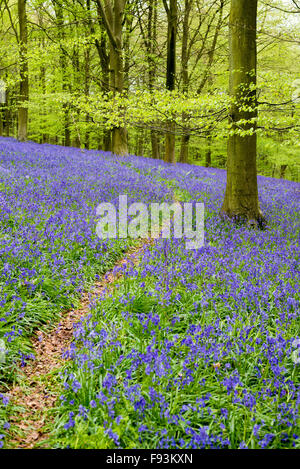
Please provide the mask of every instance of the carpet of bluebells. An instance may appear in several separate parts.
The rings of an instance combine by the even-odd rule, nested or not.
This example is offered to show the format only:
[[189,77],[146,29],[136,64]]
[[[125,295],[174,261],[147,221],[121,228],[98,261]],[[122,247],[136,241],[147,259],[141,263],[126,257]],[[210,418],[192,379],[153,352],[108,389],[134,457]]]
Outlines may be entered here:
[[[37,327],[43,326],[51,327],[58,319],[60,313],[76,304],[83,289],[92,284],[120,258],[131,244],[130,240],[99,240],[95,231],[97,205],[104,201],[116,202],[120,193],[128,195],[129,202],[141,200],[160,201],[170,192],[166,184],[149,181],[147,175],[143,176],[115,157],[97,152],[84,153],[80,150],[32,143],[21,144],[12,139],[0,138],[0,338],[0,435],[5,435],[6,416],[8,408],[7,383],[14,379],[17,364],[22,364],[33,357],[29,338]],[[0,436],[0,446],[4,438]]]
[[[29,143],[23,144],[0,138],[0,179],[1,299],[0,336],[7,344],[7,368],[19,357],[25,361],[30,355],[26,339],[37,325],[54,321],[59,310],[70,307],[85,286],[102,274],[130,246],[130,241],[100,241],[95,235],[95,208],[102,201],[117,202],[118,194],[128,194],[129,201],[156,202],[176,198],[182,201],[205,202],[205,246],[197,250],[186,250],[184,240],[159,240],[145,247],[139,264],[115,267],[124,274],[113,288],[91,303],[89,316],[74,326],[74,343],[64,352],[65,364],[60,373],[61,393],[53,435],[53,447],[95,448],[300,448],[299,415],[300,394],[299,381],[300,353],[299,308],[299,184],[259,176],[260,205],[268,221],[267,229],[260,231],[219,218],[218,213],[224,196],[226,173],[222,170],[181,165],[172,166],[159,161],[131,156],[122,159],[103,153]],[[0,396],[0,446],[8,426],[6,414],[9,403],[4,391]]]

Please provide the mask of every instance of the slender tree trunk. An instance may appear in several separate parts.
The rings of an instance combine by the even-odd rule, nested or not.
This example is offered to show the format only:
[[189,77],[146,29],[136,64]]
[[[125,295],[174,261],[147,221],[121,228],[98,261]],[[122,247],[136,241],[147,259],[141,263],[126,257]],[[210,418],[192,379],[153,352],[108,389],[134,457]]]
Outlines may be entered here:
[[144,129],[141,129],[139,133],[138,144],[138,153],[136,153],[140,156],[144,156],[144,135],[145,133]]
[[150,132],[151,146],[151,157],[155,159],[159,159],[160,158],[160,154],[159,139],[156,131],[152,129]]
[[[79,53],[78,45],[76,44],[73,49],[72,63],[73,71],[73,83],[72,88],[73,92],[79,95],[81,87],[81,79],[80,81],[82,75],[81,71]],[[72,114],[72,118],[74,126],[72,146],[79,148],[81,147],[81,138],[79,125],[80,117],[80,111],[77,107]]]
[[46,114],[45,110],[46,102],[45,96],[46,92],[46,69],[44,65],[42,65],[40,71],[40,80],[43,99],[42,105],[41,108],[41,113],[40,120],[41,118],[40,135],[40,143],[46,143],[47,139],[47,136],[45,132],[45,128]]
[[127,93],[129,92],[130,84],[129,69],[130,71],[130,54],[131,46],[130,42],[132,30],[133,16],[129,15],[127,15],[125,19],[125,25],[126,25],[124,41],[124,89],[125,87]]
[[20,71],[20,93],[19,97],[18,118],[18,139],[21,141],[25,141],[27,138],[28,122],[28,111],[27,104],[29,97],[29,86],[28,69],[27,46],[27,27],[26,4],[26,0],[18,0],[18,8],[19,30],[19,49]]
[[[39,77],[42,96],[42,103],[40,111],[40,135],[39,137],[42,144],[47,143],[48,137],[45,131],[47,111],[46,108],[46,66],[43,60],[41,63]],[[39,13],[38,16],[38,22],[39,26],[43,29],[44,28],[43,15]],[[45,50],[45,39],[43,35],[40,41],[40,48]]]
[[207,167],[211,167],[211,137],[208,137],[207,140],[208,147],[207,148],[205,156],[205,166]]
[[[156,63],[154,57],[156,47],[157,35],[157,0],[149,0],[148,14],[147,35],[147,45],[146,43],[148,66],[148,82],[149,90],[152,94],[154,87],[154,82],[156,75],[157,70]],[[160,157],[158,138],[157,132],[152,128],[150,132],[151,148],[151,156],[155,159],[159,159]]]
[[2,80],[0,80],[0,98],[1,96],[0,105],[0,136],[2,137],[4,132],[5,120],[4,115],[5,117],[5,108],[7,104],[6,95],[6,86],[4,81]]
[[[257,113],[256,92],[257,54],[256,34],[257,28],[257,0],[231,0],[229,44],[230,64],[230,94],[233,99],[233,103],[230,113],[230,117],[234,130],[242,129],[248,131],[253,128],[252,135],[242,136],[236,133],[228,138],[227,173],[227,183],[225,197],[221,213],[225,214],[230,217],[246,218],[253,224],[262,224],[263,218],[259,207],[258,196],[256,160],[257,147],[256,124]],[[251,104],[252,110],[247,111],[240,107],[244,102]],[[238,124],[241,119],[248,120],[247,124]],[[252,123],[248,121],[254,119]]]
[[[105,32],[104,22],[102,16],[101,11],[98,4],[97,5],[98,22],[101,32],[101,37],[100,41],[97,37],[95,37],[95,43],[98,54],[100,60],[102,76],[101,77],[101,87],[104,94],[108,93],[110,89],[109,84],[109,65],[110,61],[109,56],[107,42],[107,36]],[[105,151],[111,151],[111,130],[104,127],[103,132],[102,140],[102,144],[99,144],[100,148]],[[95,33],[94,24],[90,17],[89,23],[92,34],[96,36]],[[88,5],[90,5],[90,0],[87,0]]]
[[3,106],[4,108],[3,104],[0,103],[0,135],[2,138],[3,134]]
[[[189,146],[190,136],[188,133],[181,136],[181,144],[179,161],[182,163],[188,163],[189,157]],[[189,131],[185,128],[186,131],[188,132]]]
[[9,137],[10,135],[11,116],[10,105],[10,92],[8,88],[6,90],[5,102],[4,115],[4,121],[3,128],[4,126],[3,132],[6,137]]
[[[69,80],[67,68],[67,56],[64,41],[65,37],[64,28],[64,21],[62,5],[56,1],[52,0],[56,16],[58,29],[58,36],[60,43],[60,62],[62,78],[62,89],[63,93],[67,93],[69,90],[68,80]],[[65,101],[62,106],[63,112],[63,128],[64,138],[63,142],[65,146],[71,146],[70,117],[70,113],[69,104]]]
[[175,144],[175,125],[173,122],[169,122],[168,127],[167,133],[165,141],[165,161],[174,164],[176,163]]
[[[175,89],[176,61],[176,46],[177,24],[177,0],[170,0],[169,8],[166,9],[168,20],[167,45],[167,67],[166,86],[167,90],[172,91]],[[176,163],[175,144],[175,126],[174,122],[170,121],[167,125],[168,128],[166,136],[165,155],[165,161],[172,163]]]
[[[85,79],[85,84],[84,88],[85,92],[85,96],[89,96],[90,92],[90,47],[87,47],[84,54]],[[90,121],[90,117],[89,113],[86,113],[85,119],[86,123],[85,140],[85,148],[89,150],[90,144],[90,131],[89,127]]]
[[[87,98],[90,94],[90,58],[91,48],[89,44],[84,51],[84,73],[85,77],[84,84],[84,89],[85,95]],[[89,113],[87,111],[85,118],[86,125],[85,136],[85,141],[84,145],[86,149],[89,149],[90,145],[90,129],[89,125],[91,120],[90,117]],[[91,6],[90,4],[90,0],[86,0],[86,6],[88,13],[89,17],[88,20],[90,24],[90,10]]]
[[[189,82],[188,61],[189,63],[188,50],[189,24],[190,16],[192,5],[192,0],[185,0],[184,8],[183,27],[182,37],[181,58],[181,71],[182,89],[183,93],[188,94]],[[184,133],[181,138],[181,145],[179,161],[183,163],[187,163],[188,161],[189,144],[190,138],[189,130],[186,126],[184,129]],[[185,122],[186,120],[186,116],[184,112],[182,115],[182,121]]]
[[285,172],[288,166],[287,164],[284,164],[280,166],[280,178],[283,179],[284,179],[285,175]]

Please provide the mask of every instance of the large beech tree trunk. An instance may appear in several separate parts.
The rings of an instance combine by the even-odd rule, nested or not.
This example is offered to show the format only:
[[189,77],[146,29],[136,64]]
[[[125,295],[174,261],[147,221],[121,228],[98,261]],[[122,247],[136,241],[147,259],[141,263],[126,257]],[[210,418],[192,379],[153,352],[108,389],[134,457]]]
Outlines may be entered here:
[[[111,83],[111,88],[116,93],[122,93],[124,90],[124,70],[123,65],[122,42],[122,20],[124,12],[123,1],[115,0],[114,17],[114,30],[117,47],[116,47],[111,44],[110,55]],[[118,126],[112,129],[112,152],[118,155],[125,155],[128,153],[127,132],[126,127]]]
[[[113,92],[115,94],[124,92],[124,67],[122,34],[125,11],[126,0],[106,0],[104,8],[101,0],[96,0],[99,10],[99,12],[103,20],[103,24],[108,35],[110,46],[110,88]],[[112,152],[119,155],[124,155],[128,154],[127,131],[125,127],[117,126],[112,129],[111,135],[112,139]]]
[[[233,100],[230,117],[234,130],[240,129],[248,131],[253,127],[253,133],[243,136],[236,133],[228,138],[227,173],[227,183],[225,197],[221,213],[225,214],[230,217],[245,218],[251,223],[262,224],[263,218],[259,207],[258,196],[256,160],[257,147],[256,124],[257,113],[256,90],[257,52],[256,36],[257,32],[257,0],[231,0],[231,7],[229,25],[230,85],[230,94]],[[246,110],[240,106],[244,104],[250,105],[252,109]],[[241,119],[248,120],[246,124],[238,124]],[[249,122],[250,118],[255,121]]]
[[19,49],[20,71],[20,90],[18,112],[18,138],[20,141],[24,141],[27,139],[28,117],[28,111],[27,104],[29,96],[28,62],[27,55],[27,28],[26,5],[26,0],[18,0],[18,8],[19,30]]

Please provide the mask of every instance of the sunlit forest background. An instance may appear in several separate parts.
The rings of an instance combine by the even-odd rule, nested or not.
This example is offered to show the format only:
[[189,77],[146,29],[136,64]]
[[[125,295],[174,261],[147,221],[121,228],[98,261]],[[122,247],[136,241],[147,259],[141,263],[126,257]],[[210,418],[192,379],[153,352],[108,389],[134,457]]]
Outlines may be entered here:
[[[27,18],[22,37],[20,39],[18,1],[2,0],[0,4],[0,57],[1,103],[0,135],[18,137],[18,108],[21,99],[28,115],[27,140],[91,149],[111,150],[111,131],[114,126],[123,124],[128,140],[128,153],[149,157],[165,159],[165,132],[172,132],[175,136],[176,161],[225,168],[226,160],[228,89],[228,21],[230,2],[226,0],[181,0],[176,3],[176,12],[169,11],[167,3],[161,0],[129,1],[121,15],[120,43],[115,45],[119,51],[120,68],[122,75],[122,83],[113,83],[111,61],[112,54],[116,53],[109,28],[105,21],[123,2],[115,2],[115,9],[106,1],[106,17],[103,17],[102,2],[95,0],[26,0]],[[259,115],[257,168],[260,175],[299,180],[299,105],[300,83],[299,36],[300,16],[297,2],[282,0],[259,1],[258,20],[258,91]],[[175,28],[175,76],[173,85],[167,82],[167,58],[172,21]],[[22,80],[27,82],[20,96],[20,84]]]

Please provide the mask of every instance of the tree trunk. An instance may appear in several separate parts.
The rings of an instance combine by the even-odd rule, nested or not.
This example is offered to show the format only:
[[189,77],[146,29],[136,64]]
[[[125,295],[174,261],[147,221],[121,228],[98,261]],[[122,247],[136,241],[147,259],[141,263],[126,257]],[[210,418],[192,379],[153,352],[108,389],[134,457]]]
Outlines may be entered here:
[[[252,224],[259,225],[264,221],[259,207],[258,196],[256,160],[257,147],[256,124],[257,112],[256,89],[257,55],[256,33],[257,29],[257,0],[231,0],[231,7],[229,23],[230,85],[229,83],[230,92],[233,102],[230,114],[233,130],[241,129],[247,131],[253,128],[252,134],[243,136],[236,133],[228,138],[227,171],[227,183],[225,197],[221,213],[225,214],[230,217],[245,218]],[[245,103],[251,106],[251,110],[245,110],[240,107]],[[247,120],[247,124],[238,124],[241,119]],[[250,118],[255,120],[249,122]]]
[[27,46],[27,28],[26,5],[26,0],[18,0],[18,8],[19,30],[19,48],[20,70],[20,93],[19,97],[18,118],[18,138],[20,141],[24,141],[27,139],[28,117],[28,111],[27,104],[29,97],[29,86],[28,69]]
[[151,157],[154,159],[158,159],[160,158],[160,154],[159,141],[157,134],[155,130],[151,130],[150,134],[151,140]]
[[[111,69],[111,87],[115,93],[123,93],[124,89],[124,71],[122,47],[122,23],[124,16],[124,0],[114,0],[114,31],[116,46],[111,47],[110,61]],[[123,127],[114,127],[112,131],[112,152],[118,155],[124,155],[128,154],[127,135],[127,130]]]
[[[101,32],[101,37],[100,41],[97,37],[95,37],[95,43],[100,60],[102,76],[101,83],[102,92],[105,94],[109,92],[110,89],[109,84],[109,64],[110,62],[107,43],[107,36],[105,32],[104,24],[99,4],[97,10],[98,17],[98,21]],[[105,151],[111,151],[111,130],[104,127],[103,131],[103,135],[102,144],[99,143],[98,147]],[[93,20],[89,17],[89,23],[92,34],[96,36]],[[90,0],[87,0],[88,5]]]
[[[81,78],[82,74],[80,66],[79,51],[78,45],[76,43],[73,47],[72,62],[73,80],[72,89],[73,93],[80,94],[81,84]],[[79,124],[80,118],[80,111],[77,106],[76,109],[71,114],[72,119],[73,123],[73,133],[72,146],[74,147],[81,148],[81,137]]]
[[[112,90],[114,95],[118,93],[123,93],[124,89],[124,75],[123,52],[123,45],[122,41],[123,31],[123,23],[125,11],[125,0],[107,0],[104,8],[101,0],[96,0],[99,13],[102,17],[103,23],[109,38],[110,48],[110,90]],[[128,154],[127,132],[126,128],[122,126],[112,128],[112,152],[119,155],[124,155]]]
[[111,151],[112,149],[112,134],[110,130],[105,128],[104,127],[103,132],[102,149],[105,151]]
[[[89,96],[90,92],[90,47],[87,47],[87,48],[84,53],[85,74],[85,85],[84,90],[85,88],[85,97]],[[86,113],[85,119],[86,123],[85,138],[85,148],[89,150],[90,144],[90,131],[89,127],[90,121],[90,117],[89,113]]]
[[[53,0],[52,1],[57,21],[58,32],[58,36],[60,43],[60,62],[62,78],[62,89],[63,93],[67,93],[69,88],[68,83],[67,56],[64,41],[65,37],[64,28],[64,20],[62,6],[61,4]],[[65,101],[62,106],[63,112],[63,134],[64,132],[63,144],[66,146],[71,146],[70,117],[70,113],[69,104]]]
[[5,113],[5,108],[7,105],[7,101],[6,94],[7,96],[6,90],[6,86],[4,81],[2,80],[0,80],[0,99],[1,97],[0,104],[0,136],[2,137],[4,132],[5,122],[5,117],[4,119]]
[[168,130],[166,135],[165,144],[165,161],[174,164],[176,163],[175,142],[175,125],[173,122],[169,122],[168,125]]
[[44,144],[45,143],[47,142],[47,136],[45,132],[45,125],[47,112],[45,112],[46,102],[45,96],[46,94],[46,69],[44,65],[42,65],[40,71],[40,76],[41,88],[43,99],[43,103],[41,109],[40,122],[41,120],[40,129],[40,143]]
[[124,62],[124,89],[125,87],[127,93],[129,92],[130,84],[129,72],[130,68],[130,60],[131,46],[130,42],[132,30],[133,16],[131,15],[127,15],[125,19],[125,28],[124,49],[124,53],[125,57]]
[[[169,8],[167,8],[168,25],[167,40],[167,67],[166,86],[167,90],[172,91],[175,89],[176,61],[176,46],[177,24],[177,0],[170,0]],[[168,131],[166,135],[165,156],[165,161],[173,163],[176,163],[175,144],[175,125],[171,120],[168,124]]]
[[0,135],[2,138],[3,134],[3,104],[0,103]]
[[207,140],[208,147],[206,151],[205,158],[205,167],[211,167],[211,137],[208,137]]
[[[117,51],[114,47],[111,47],[110,58],[111,79],[110,86],[114,93],[115,94],[123,92],[123,88],[124,84],[123,79],[123,63],[121,47],[121,43],[122,42],[118,41],[118,47]],[[127,131],[123,126],[113,127],[111,134],[112,144],[112,153],[119,155],[128,155],[127,136]],[[122,26],[118,24],[118,26]]]
[[[184,134],[181,138],[181,145],[179,161],[182,163],[188,163],[189,147],[190,135],[188,134]],[[185,129],[186,131],[188,130],[186,129]]]
[[6,99],[5,103],[4,116],[4,121],[3,128],[4,126],[3,132],[6,137],[9,137],[10,135],[11,115],[10,104],[10,93],[8,87],[6,90],[6,94],[5,99]]
[[283,179],[284,179],[285,175],[285,171],[286,171],[288,165],[286,164],[284,164],[280,166],[280,178]]
[[[188,48],[189,26],[190,16],[192,5],[192,0],[185,0],[184,7],[183,27],[182,36],[181,59],[181,71],[182,89],[183,93],[188,94],[189,82],[188,61],[189,63]],[[189,144],[190,138],[189,130],[186,126],[184,129],[184,133],[181,138],[181,145],[179,161],[182,163],[187,163],[188,161]],[[186,116],[184,112],[182,115],[182,121],[185,122],[186,120]]]
[[141,129],[139,133],[138,142],[138,153],[137,151],[138,156],[144,156],[144,136],[145,132],[144,129]]
[[[42,145],[48,141],[48,137],[45,131],[46,127],[47,112],[46,103],[47,103],[46,96],[46,66],[43,60],[40,67],[40,73],[39,77],[40,83],[40,87],[42,95],[42,103],[40,111],[40,125],[39,130],[40,134],[39,138]],[[43,15],[39,13],[38,16],[38,22],[39,26],[43,29],[44,28]],[[45,49],[45,39],[43,35],[40,44],[40,49]]]
[[[153,58],[155,54],[155,50],[157,38],[157,0],[150,0],[148,10],[147,38],[146,45],[147,52],[148,70],[148,81],[149,91],[153,94],[154,82],[157,71],[156,63]],[[151,148],[151,156],[155,159],[159,159],[160,157],[159,145],[157,132],[153,128],[150,132]]]
[[114,127],[112,130],[111,135],[111,139],[112,151],[114,154],[124,156],[128,154],[127,139],[127,130],[123,127]]

